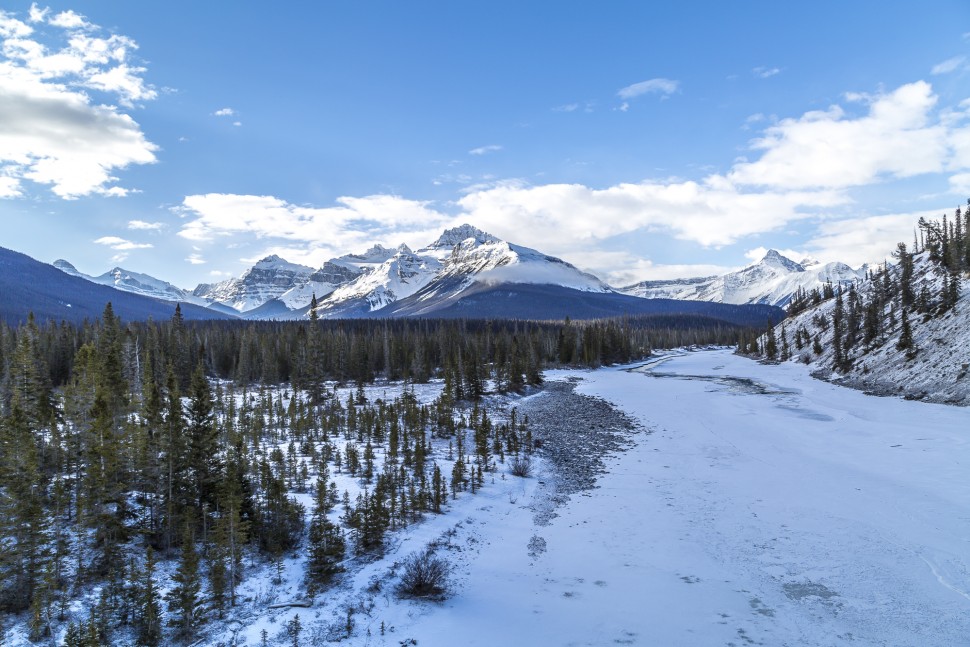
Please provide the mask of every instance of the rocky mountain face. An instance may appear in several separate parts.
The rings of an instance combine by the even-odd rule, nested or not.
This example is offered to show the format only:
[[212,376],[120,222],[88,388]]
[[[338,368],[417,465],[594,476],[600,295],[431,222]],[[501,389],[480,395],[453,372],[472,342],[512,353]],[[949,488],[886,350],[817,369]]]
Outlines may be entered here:
[[313,268],[288,262],[276,255],[271,255],[259,261],[239,277],[213,284],[201,284],[195,288],[192,294],[210,304],[218,304],[229,307],[241,313],[260,307],[272,299],[276,299],[296,285],[306,281],[314,272]]

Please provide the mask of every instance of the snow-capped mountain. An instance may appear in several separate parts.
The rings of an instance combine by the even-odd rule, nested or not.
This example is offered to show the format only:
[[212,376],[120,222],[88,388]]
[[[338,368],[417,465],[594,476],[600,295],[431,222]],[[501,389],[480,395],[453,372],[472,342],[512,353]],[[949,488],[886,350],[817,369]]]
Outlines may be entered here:
[[[467,224],[445,230],[435,241],[415,251],[404,245],[393,248],[376,245],[362,253],[347,254],[329,260],[317,269],[293,263],[274,255],[262,259],[238,277],[214,284],[200,284],[191,294],[152,277],[117,268],[99,277],[83,277],[92,281],[169,300],[188,301],[252,319],[300,319],[306,317],[314,295],[317,301],[317,315],[324,318],[425,316],[478,318],[513,317],[540,319],[608,317],[622,315],[683,312],[716,317],[724,314],[714,308],[689,307],[670,298],[733,304],[785,302],[797,288],[775,278],[808,273],[805,268],[772,252],[759,264],[740,272],[735,286],[724,276],[670,283],[670,287],[647,293],[647,283],[629,289],[637,296],[668,297],[648,300],[621,293],[564,260],[509,242]],[[764,284],[774,279],[780,298],[737,298],[741,288]],[[67,274],[81,275],[75,268],[63,260],[56,265]],[[771,307],[756,316],[762,320],[779,316]],[[741,322],[748,314],[730,312],[733,321]],[[705,299],[694,294],[703,290]]]
[[810,291],[827,283],[846,285],[865,277],[866,267],[856,270],[843,263],[837,262],[822,264],[812,259],[795,262],[774,250],[769,250],[761,261],[737,271],[719,276],[659,281],[646,281],[618,289],[622,293],[644,298],[665,298],[710,301],[735,304],[758,303],[784,307],[799,289]]
[[221,304],[243,313],[259,307],[271,300],[278,298],[291,289],[306,282],[314,272],[313,268],[306,266],[288,262],[276,255],[271,255],[259,261],[239,277],[213,284],[199,284],[192,293],[207,303]]
[[370,314],[406,299],[418,303],[422,311],[434,310],[434,304],[454,298],[475,284],[493,286],[503,284],[539,284],[560,286],[587,292],[612,293],[611,289],[596,278],[557,258],[545,255],[535,250],[511,244],[472,226],[466,224],[445,231],[434,242],[414,253],[403,244],[392,257],[335,290],[319,303],[318,314],[326,317]]
[[98,276],[91,276],[78,271],[72,264],[65,260],[59,259],[53,262],[53,266],[70,275],[85,279],[98,284],[113,287],[119,290],[151,297],[168,301],[186,302],[204,305],[203,301],[195,297],[191,293],[172,284],[143,273],[139,273],[116,267]]
[[327,261],[304,281],[283,293],[277,300],[288,310],[296,310],[305,309],[310,303],[314,295],[320,300],[325,298],[339,288],[347,285],[364,275],[369,275],[396,256],[403,249],[411,252],[403,245],[397,249],[386,248],[380,245],[375,245],[362,254],[349,254]]

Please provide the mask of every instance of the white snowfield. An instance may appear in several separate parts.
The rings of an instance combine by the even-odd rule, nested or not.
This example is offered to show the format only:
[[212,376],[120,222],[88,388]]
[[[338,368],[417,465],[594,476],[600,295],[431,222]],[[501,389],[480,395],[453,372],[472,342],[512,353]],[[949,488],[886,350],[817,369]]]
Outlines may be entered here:
[[[481,498],[466,497],[468,529],[474,528],[473,549],[455,569],[460,586],[455,596],[440,605],[383,600],[372,613],[394,630],[353,643],[398,645],[410,637],[420,645],[593,645],[630,644],[663,646],[824,645],[951,646],[970,643],[970,410],[873,396],[814,380],[801,365],[764,366],[719,350],[669,354],[640,368],[549,372],[548,380],[580,375],[579,392],[607,399],[644,424],[633,448],[612,457],[596,489],[572,497],[548,526],[535,526],[527,499],[535,489],[527,488],[514,504],[495,495],[508,485],[486,487]],[[545,541],[545,551],[529,551],[537,536]]]

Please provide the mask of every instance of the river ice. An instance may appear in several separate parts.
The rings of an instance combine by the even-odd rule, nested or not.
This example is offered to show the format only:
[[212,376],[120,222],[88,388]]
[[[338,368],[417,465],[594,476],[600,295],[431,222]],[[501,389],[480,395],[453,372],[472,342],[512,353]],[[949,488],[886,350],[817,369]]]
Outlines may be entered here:
[[[367,639],[370,644],[398,644],[413,637],[419,645],[843,645],[970,645],[970,410],[868,395],[812,379],[800,365],[765,366],[719,350],[672,353],[642,366],[548,373],[548,380],[580,379],[575,392],[607,400],[641,425],[626,448],[609,455],[594,488],[570,494],[551,519],[537,525],[527,500],[476,502],[467,519],[475,545],[457,567],[461,589],[442,605],[389,604],[374,613],[388,617],[395,634]],[[542,488],[527,487],[519,498],[543,496]]]

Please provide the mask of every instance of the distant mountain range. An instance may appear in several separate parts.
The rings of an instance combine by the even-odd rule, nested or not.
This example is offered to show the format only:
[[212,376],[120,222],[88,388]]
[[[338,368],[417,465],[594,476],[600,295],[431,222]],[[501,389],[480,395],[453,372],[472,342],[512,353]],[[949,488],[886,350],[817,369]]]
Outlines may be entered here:
[[646,281],[618,289],[622,293],[645,298],[664,298],[707,301],[737,304],[766,304],[785,307],[799,289],[810,291],[827,283],[835,285],[847,285],[866,277],[866,266],[856,270],[843,263],[835,262],[824,265],[813,259],[806,259],[796,262],[770,249],[761,261],[740,270],[719,276],[658,281]]
[[[176,304],[173,300],[157,298],[134,292],[130,283],[126,283],[129,289],[124,290],[86,278],[65,272],[63,266],[59,268],[36,260],[18,252],[0,248],[0,320],[13,324],[23,323],[32,312],[39,321],[54,320],[78,323],[100,317],[107,303],[111,303],[115,314],[125,321],[153,319],[166,321],[174,315]],[[183,303],[180,308],[184,318],[189,320],[196,319],[230,318],[230,316],[199,305]]]
[[[810,289],[828,282],[843,283],[857,280],[865,274],[840,263],[794,262],[773,250],[755,265],[721,276],[663,281],[649,281],[618,289],[560,259],[502,240],[467,224],[444,231],[435,241],[415,251],[403,244],[394,249],[376,245],[361,254],[346,254],[328,261],[318,268],[292,263],[275,255],[262,259],[237,278],[210,284],[200,284],[190,292],[157,278],[117,267],[99,276],[83,275],[67,261],[57,260],[53,265],[67,274],[118,290],[154,298],[192,304],[250,319],[305,319],[313,296],[317,297],[317,315],[322,318],[375,317],[458,317],[587,318],[627,314],[690,313],[716,317],[716,308],[687,305],[683,301],[744,305],[784,306],[799,288]],[[778,318],[771,310],[762,310],[755,317]]]

